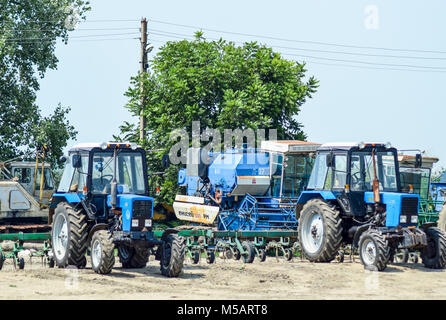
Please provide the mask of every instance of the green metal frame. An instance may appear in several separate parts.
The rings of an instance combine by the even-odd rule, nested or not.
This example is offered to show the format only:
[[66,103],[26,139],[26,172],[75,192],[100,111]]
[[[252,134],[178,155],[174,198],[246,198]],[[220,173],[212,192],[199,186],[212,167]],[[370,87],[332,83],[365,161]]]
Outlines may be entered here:
[[424,199],[420,199],[418,219],[418,225],[420,226],[423,224],[431,222],[435,222],[438,220],[439,216],[439,212],[435,210],[436,206],[439,205],[443,205],[443,201],[439,201]]
[[47,257],[48,263],[49,261],[48,254],[51,249],[49,242],[51,235],[50,233],[24,233],[21,232],[17,233],[12,233],[0,234],[0,241],[10,240],[11,241],[15,241],[13,247],[12,252],[4,253],[0,245],[0,265],[3,266],[3,262],[7,259],[13,259],[15,269],[20,264],[19,253],[24,250],[23,245],[26,241],[43,241],[44,248],[43,249],[33,253],[31,257],[41,257],[43,265],[43,259]]
[[[186,238],[186,255],[192,258],[194,252],[199,251],[200,255],[203,251],[207,259],[209,256],[209,247],[213,247],[216,252],[230,250],[233,255],[239,253],[242,257],[249,253],[242,247],[242,242],[246,240],[250,241],[254,246],[257,257],[259,254],[259,249],[270,250],[274,250],[277,259],[280,251],[285,257],[286,250],[290,250],[293,255],[300,250],[298,242],[298,235],[297,231],[246,231],[225,231],[203,230],[181,230],[177,234]],[[153,231],[157,239],[162,237],[163,231]],[[199,241],[199,237],[202,237],[202,241]]]

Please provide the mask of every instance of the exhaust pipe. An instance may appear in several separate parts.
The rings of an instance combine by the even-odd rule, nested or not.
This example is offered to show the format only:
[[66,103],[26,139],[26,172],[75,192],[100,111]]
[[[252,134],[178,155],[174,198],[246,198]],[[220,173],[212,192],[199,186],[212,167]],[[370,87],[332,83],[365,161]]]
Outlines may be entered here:
[[116,179],[117,163],[117,149],[116,146],[114,150],[113,161],[113,178],[111,184],[111,205],[112,209],[116,209],[117,197],[117,183]]

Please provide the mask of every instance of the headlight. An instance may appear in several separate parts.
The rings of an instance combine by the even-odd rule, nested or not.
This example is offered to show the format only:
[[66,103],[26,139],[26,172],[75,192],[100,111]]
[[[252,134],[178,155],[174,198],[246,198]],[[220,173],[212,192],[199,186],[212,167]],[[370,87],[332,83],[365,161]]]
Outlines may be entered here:
[[411,223],[415,224],[418,223],[418,216],[411,216]]
[[147,227],[151,227],[152,225],[152,220],[150,219],[145,219],[145,221],[144,226]]
[[139,222],[138,219],[132,219],[132,227],[138,227],[139,226]]
[[407,223],[407,216],[403,215],[401,215],[400,218],[400,223]]

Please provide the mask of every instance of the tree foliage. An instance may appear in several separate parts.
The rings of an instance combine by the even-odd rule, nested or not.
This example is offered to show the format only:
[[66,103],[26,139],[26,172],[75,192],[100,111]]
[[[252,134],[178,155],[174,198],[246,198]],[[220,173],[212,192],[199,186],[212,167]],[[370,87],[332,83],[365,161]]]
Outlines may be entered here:
[[[302,105],[316,90],[319,82],[313,77],[305,78],[305,65],[284,59],[281,55],[270,48],[255,42],[246,43],[241,46],[223,40],[215,41],[206,41],[201,32],[197,32],[195,41],[169,42],[162,47],[150,63],[151,69],[148,74],[140,74],[132,79],[130,87],[126,93],[129,100],[127,107],[133,115],[138,116],[141,110],[140,101],[142,94],[145,102],[142,110],[146,118],[147,139],[143,145],[148,149],[168,149],[176,142],[169,140],[169,135],[173,129],[184,129],[191,134],[192,121],[200,121],[200,128],[214,128],[223,132],[223,129],[277,129],[277,139],[296,139],[305,140],[306,136],[297,118]],[[161,198],[170,202],[176,191],[176,168],[171,168],[163,182]],[[138,130],[139,126],[126,122],[121,127],[121,136],[125,139],[139,142]],[[161,171],[159,153],[149,155],[149,167],[154,171]]]
[[45,143],[51,146],[51,161],[54,166],[57,162],[57,156],[70,138],[74,138],[76,132],[64,118],[70,109],[59,106],[55,109],[54,114],[47,117],[42,117],[39,108],[36,104],[36,93],[39,89],[39,78],[43,78],[47,69],[56,69],[58,60],[54,52],[57,39],[68,40],[68,31],[72,29],[76,20],[83,19],[85,12],[89,10],[88,2],[79,0],[38,0],[28,1],[0,0],[0,131],[0,160],[5,160],[25,154],[34,149],[38,143]]

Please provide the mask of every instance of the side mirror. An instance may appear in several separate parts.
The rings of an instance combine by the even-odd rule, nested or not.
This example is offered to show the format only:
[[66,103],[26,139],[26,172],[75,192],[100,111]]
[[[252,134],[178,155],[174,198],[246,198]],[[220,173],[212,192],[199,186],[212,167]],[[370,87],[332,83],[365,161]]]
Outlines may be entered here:
[[334,167],[334,156],[331,152],[330,154],[327,154],[326,159],[326,166],[330,168],[330,167]]
[[422,165],[422,157],[420,153],[418,154],[416,154],[415,159],[415,168],[420,168]]
[[82,167],[82,163],[81,156],[77,154],[76,154],[72,156],[72,162],[74,163],[71,165],[75,168],[80,168]]
[[170,161],[169,156],[168,154],[164,154],[162,157],[162,165],[164,169],[167,169],[170,165]]

